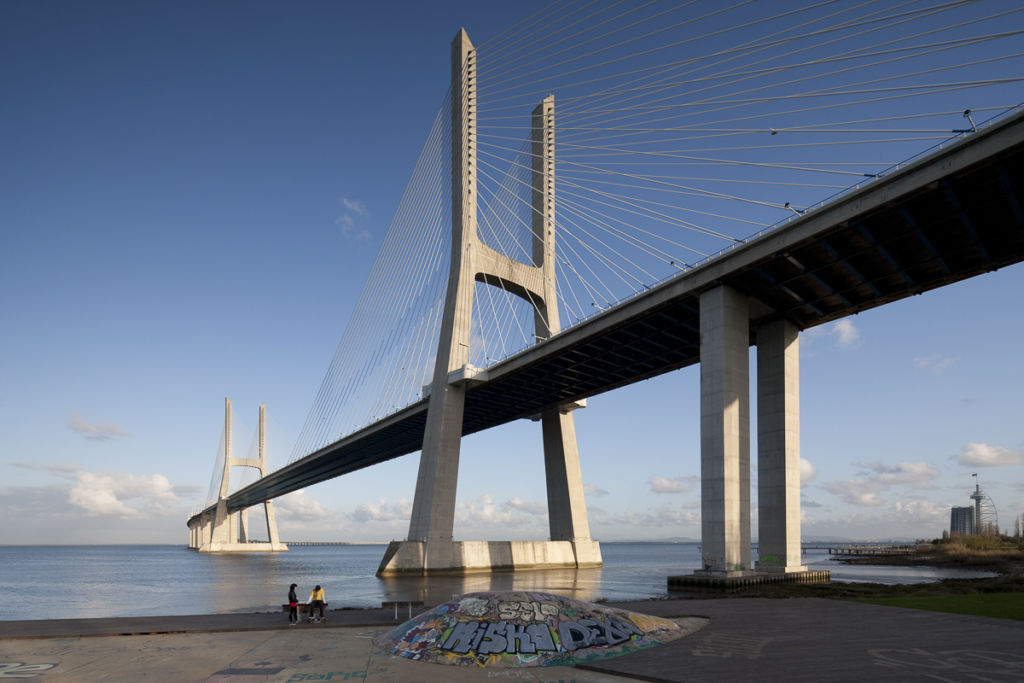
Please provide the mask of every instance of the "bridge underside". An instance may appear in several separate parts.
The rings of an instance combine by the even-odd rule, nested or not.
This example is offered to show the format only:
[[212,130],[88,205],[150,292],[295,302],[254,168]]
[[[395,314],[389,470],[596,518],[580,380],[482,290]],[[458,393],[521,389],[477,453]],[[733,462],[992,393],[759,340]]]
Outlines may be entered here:
[[[462,433],[469,434],[540,413],[544,408],[577,400],[700,362],[700,294],[723,285],[749,297],[750,344],[763,326],[783,319],[801,330],[984,273],[1024,260],[1024,116],[1017,115],[892,173],[636,297],[488,369],[487,380],[467,387]],[[426,418],[426,401],[422,401],[272,473],[225,499],[229,509],[234,510],[421,449]]]

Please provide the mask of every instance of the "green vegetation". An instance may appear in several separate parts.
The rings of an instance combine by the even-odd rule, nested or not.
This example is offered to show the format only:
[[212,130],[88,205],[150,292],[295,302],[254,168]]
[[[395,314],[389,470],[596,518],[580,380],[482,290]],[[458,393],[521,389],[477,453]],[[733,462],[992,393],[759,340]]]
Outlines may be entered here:
[[934,541],[930,544],[920,544],[911,558],[914,564],[929,564],[937,566],[958,566],[982,569],[993,568],[1007,570],[1024,563],[1024,549],[1020,539],[990,535],[971,535],[967,536],[955,536],[948,540]]
[[989,593],[925,596],[909,596],[862,598],[852,598],[853,602],[962,614],[1024,620],[1024,592],[1005,592],[1001,593]]
[[[729,591],[728,597],[754,597],[777,598],[816,597],[866,602],[966,614],[1024,619],[1024,551],[1020,537],[976,536],[961,536],[929,542],[919,542],[909,554],[844,557],[836,560],[844,563],[903,566],[928,566],[984,570],[998,575],[988,578],[966,579],[948,579],[937,582],[910,584],[841,583],[817,584],[760,584]],[[723,598],[721,593],[708,593]]]

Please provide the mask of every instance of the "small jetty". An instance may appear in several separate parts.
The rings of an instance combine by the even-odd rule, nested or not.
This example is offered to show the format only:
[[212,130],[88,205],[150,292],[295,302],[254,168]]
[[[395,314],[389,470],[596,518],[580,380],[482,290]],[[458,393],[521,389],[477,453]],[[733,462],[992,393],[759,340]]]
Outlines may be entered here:
[[913,544],[861,544],[824,545],[818,546],[804,546],[803,550],[827,550],[829,555],[848,556],[906,555],[913,553],[917,546]]

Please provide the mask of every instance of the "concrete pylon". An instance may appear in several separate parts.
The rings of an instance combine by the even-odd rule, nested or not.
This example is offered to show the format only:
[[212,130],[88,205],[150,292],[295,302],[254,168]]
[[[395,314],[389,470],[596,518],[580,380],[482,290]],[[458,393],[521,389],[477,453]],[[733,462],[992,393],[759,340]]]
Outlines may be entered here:
[[701,523],[702,569],[694,573],[720,576],[741,576],[751,571],[750,499],[749,378],[749,304],[746,295],[724,285],[700,294],[701,480]]
[[190,547],[202,552],[283,552],[288,550],[287,545],[280,542],[272,500],[263,501],[267,526],[268,542],[250,542],[251,536],[248,523],[248,509],[228,511],[226,500],[229,490],[231,468],[238,466],[252,467],[258,470],[261,478],[266,475],[265,403],[259,406],[258,458],[237,458],[232,455],[231,416],[231,400],[225,397],[225,413],[224,440],[225,446],[224,463],[216,506],[211,511],[200,516],[190,527]]
[[758,535],[759,557],[756,567],[758,571],[791,573],[808,571],[802,563],[800,497],[799,330],[787,320],[777,320],[757,329],[758,452]]
[[[535,307],[535,332],[540,340],[561,332],[556,284],[555,232],[555,104],[553,95],[549,95],[533,110],[531,130],[531,160],[532,252],[534,267],[540,270],[542,278],[542,297]],[[589,553],[587,563],[600,562],[599,548],[595,545],[584,552],[583,545],[591,543],[572,411],[578,404],[556,406],[546,409],[541,416],[544,449],[550,535],[551,541],[570,541],[578,543],[577,552],[578,560],[583,552]]]
[[463,28],[452,42],[452,245],[450,271],[435,367],[430,390],[428,411],[408,539],[390,544],[377,575],[513,568],[596,566],[601,564],[599,545],[590,539],[571,410],[577,406],[552,406],[542,414],[551,542],[455,542],[452,538],[465,393],[468,386],[484,372],[468,364],[474,289],[477,281],[497,286],[530,302],[534,306],[537,338],[545,338],[559,331],[554,254],[554,97],[549,95],[533,112],[533,264],[520,263],[488,247],[477,236],[477,192],[476,51]]
[[[799,329],[783,318],[757,328],[758,463],[759,561],[752,568],[751,525],[749,389],[750,304],[746,294],[722,284],[700,294],[701,459],[701,518],[702,568],[694,573],[694,579],[758,581],[818,581],[818,574],[801,564],[799,445]],[[685,577],[669,577],[670,585],[692,585]]]

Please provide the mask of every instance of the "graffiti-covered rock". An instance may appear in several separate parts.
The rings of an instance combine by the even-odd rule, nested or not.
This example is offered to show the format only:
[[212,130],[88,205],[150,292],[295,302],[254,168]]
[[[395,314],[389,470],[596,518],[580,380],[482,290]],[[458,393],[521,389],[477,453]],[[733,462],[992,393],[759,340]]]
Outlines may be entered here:
[[692,633],[706,624],[707,619],[693,618],[670,620],[547,593],[529,592],[468,593],[427,611],[376,638],[375,646],[392,655],[438,663],[490,666],[536,666],[570,664],[621,654],[658,645]]

